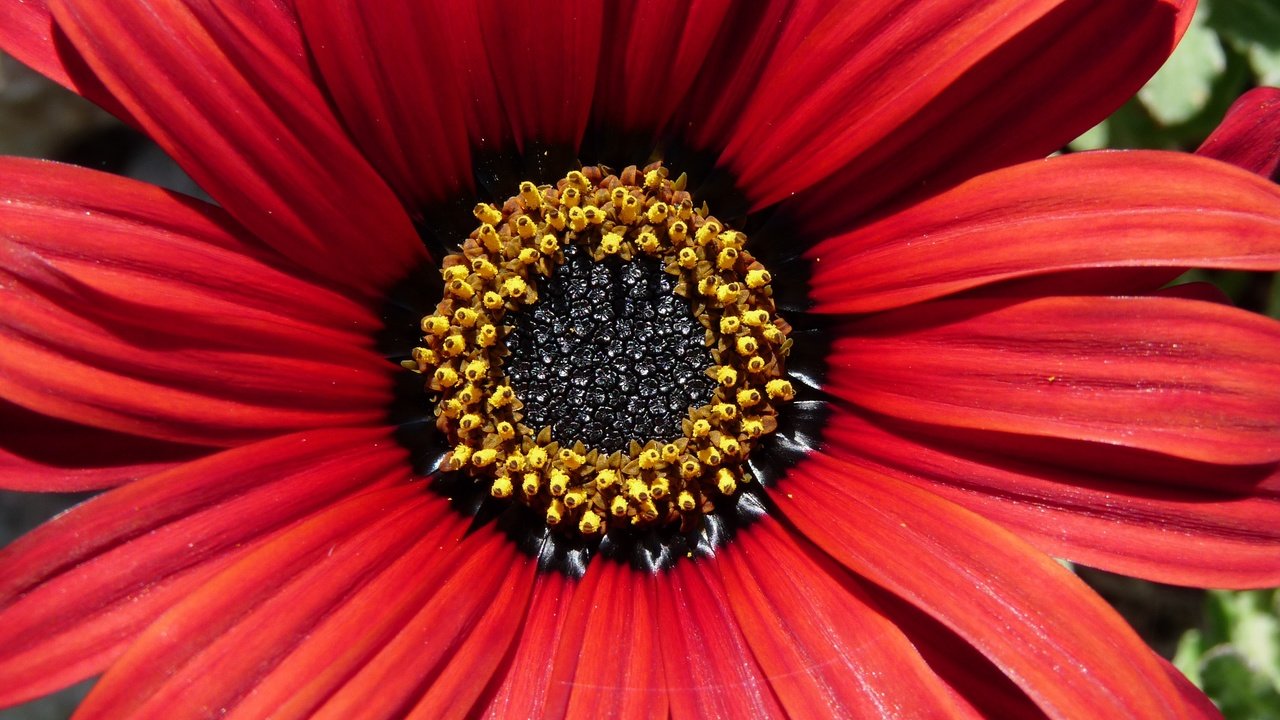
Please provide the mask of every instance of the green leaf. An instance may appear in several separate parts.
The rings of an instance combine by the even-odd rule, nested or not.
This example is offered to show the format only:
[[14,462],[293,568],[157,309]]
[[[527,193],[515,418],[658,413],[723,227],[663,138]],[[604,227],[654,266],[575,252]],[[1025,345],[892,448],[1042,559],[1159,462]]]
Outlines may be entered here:
[[1069,144],[1070,150],[1079,151],[1095,150],[1107,147],[1110,139],[1109,120],[1103,120],[1102,122],[1087,131]]
[[1280,51],[1280,5],[1273,0],[1214,0],[1207,7],[1204,20],[1206,25],[1229,39]]
[[1239,619],[1232,631],[1232,643],[1258,672],[1268,677],[1273,685],[1280,684],[1280,622],[1270,611],[1272,591],[1248,591],[1236,593],[1236,602],[1240,610]]
[[1186,631],[1179,640],[1172,662],[1186,677],[1199,687],[1203,687],[1203,682],[1200,670],[1202,659],[1207,647],[1202,634],[1199,630],[1194,628]]
[[1239,650],[1232,646],[1224,645],[1213,649],[1205,657],[1201,670],[1204,690],[1214,700],[1228,720],[1280,720],[1280,695],[1264,674],[1257,671]]
[[1259,44],[1251,44],[1247,51],[1247,57],[1251,68],[1257,76],[1259,85],[1275,86],[1280,85],[1280,48],[1269,48]]
[[1273,0],[1214,0],[1206,19],[1207,26],[1217,31],[1234,46],[1245,55],[1258,83],[1262,85],[1280,85],[1280,4]]
[[1207,107],[1211,97],[1214,81],[1225,72],[1227,64],[1225,53],[1216,32],[1206,25],[1207,5],[1202,4],[1197,10],[1185,35],[1167,62],[1138,93],[1138,99],[1157,122],[1167,126],[1187,122]]

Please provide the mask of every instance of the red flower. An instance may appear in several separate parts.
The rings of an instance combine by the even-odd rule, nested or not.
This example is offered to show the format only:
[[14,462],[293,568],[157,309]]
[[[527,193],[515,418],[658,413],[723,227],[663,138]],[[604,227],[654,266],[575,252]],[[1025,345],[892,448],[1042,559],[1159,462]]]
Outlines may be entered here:
[[[13,704],[102,672],[81,717],[799,716],[1189,717],[1213,708],[1051,555],[1168,583],[1247,587],[1279,585],[1280,324],[1212,302],[1197,287],[1159,290],[1186,266],[1280,270],[1280,189],[1218,160],[1155,152],[1090,153],[1039,160],[1109,113],[1161,64],[1190,17],[1190,4],[1170,0],[694,3],[498,3],[326,0],[3,0],[0,41],[8,51],[144,129],[218,202],[217,206],[87,170],[28,160],[0,159],[0,399],[0,484],[20,490],[110,489],[0,551],[0,704]],[[675,557],[661,544],[653,571],[596,556],[580,578],[540,565],[495,524],[460,511],[420,480],[395,432],[398,366],[380,355],[379,338],[410,334],[439,297],[405,301],[400,283],[470,231],[470,204],[515,194],[507,179],[564,174],[576,160],[645,164],[655,146],[702,174],[706,194],[745,199],[754,252],[767,259],[796,342],[789,368],[802,396],[752,460],[772,486],[758,496],[764,515]],[[1276,138],[1274,109],[1228,123],[1218,156],[1273,170],[1277,146],[1237,142],[1245,125],[1264,141]]]

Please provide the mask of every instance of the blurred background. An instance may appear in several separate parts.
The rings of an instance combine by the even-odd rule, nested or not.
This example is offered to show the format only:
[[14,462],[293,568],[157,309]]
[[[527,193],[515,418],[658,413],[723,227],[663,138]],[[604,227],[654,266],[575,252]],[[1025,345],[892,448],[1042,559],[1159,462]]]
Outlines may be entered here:
[[[1157,652],[1170,659],[1215,700],[1231,720],[1280,720],[1280,597],[1275,590],[1248,592],[1207,591],[1163,586],[1076,566],[1075,571],[1121,612]],[[1193,151],[1213,130],[1235,97],[1258,85],[1280,86],[1280,0],[1201,0],[1192,26],[1170,61],[1134,98],[1111,117],[1064,148],[1064,153],[1107,148],[1153,148]],[[203,194],[157,147],[92,105],[0,54],[0,153],[55,159],[132,177],[197,196]],[[35,495],[0,491],[0,547],[88,495]],[[1241,307],[1280,318],[1280,284],[1272,274],[1192,271],[1186,279],[1207,280],[1219,285]],[[0,720],[60,720],[69,716],[91,685],[89,681],[48,698],[0,712]]]

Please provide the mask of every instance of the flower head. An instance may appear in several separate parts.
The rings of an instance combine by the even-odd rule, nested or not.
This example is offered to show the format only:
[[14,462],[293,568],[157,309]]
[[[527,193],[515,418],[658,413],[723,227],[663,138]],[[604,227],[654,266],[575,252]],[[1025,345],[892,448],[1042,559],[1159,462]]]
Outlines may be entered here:
[[[92,171],[28,160],[0,159],[1,412],[32,430],[0,439],[7,488],[108,490],[0,551],[0,703],[14,703],[102,672],[82,717],[729,716],[1190,717],[1208,712],[1204,700],[1051,555],[1171,583],[1258,586],[1280,583],[1280,538],[1272,521],[1280,444],[1280,325],[1167,284],[1187,266],[1280,270],[1280,188],[1219,160],[1165,153],[1093,153],[1041,159],[1115,108],[1167,57],[1192,8],[1174,0],[730,4],[212,0],[0,1],[0,45],[146,131],[218,202],[216,206]],[[1232,132],[1216,155],[1261,172],[1275,154],[1241,151]]]

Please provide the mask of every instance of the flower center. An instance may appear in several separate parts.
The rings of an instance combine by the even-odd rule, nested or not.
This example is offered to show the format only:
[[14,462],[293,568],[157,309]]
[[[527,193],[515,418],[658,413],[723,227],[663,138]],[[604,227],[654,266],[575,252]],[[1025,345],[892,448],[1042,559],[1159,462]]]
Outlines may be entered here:
[[745,250],[745,236],[718,221],[705,206],[696,209],[682,177],[672,182],[665,168],[655,164],[641,172],[632,166],[616,176],[594,166],[571,172],[553,187],[524,182],[502,208],[481,203],[473,211],[481,224],[441,266],[446,289],[434,313],[421,320],[425,343],[406,365],[427,376],[439,428],[452,444],[444,466],[488,484],[490,496],[531,506],[556,531],[590,537],[627,527],[668,526],[697,529],[704,515],[752,480],[745,463],[760,438],[776,428],[777,405],[795,396],[782,366],[791,346],[788,324],[776,316],[769,273]]
[[505,341],[510,353],[504,366],[517,396],[524,402],[524,423],[533,428],[550,427],[552,439],[568,446],[578,442],[605,453],[625,451],[636,438],[668,442],[683,436],[681,424],[690,408],[709,404],[716,382],[705,373],[714,364],[705,343],[705,330],[692,315],[688,301],[674,294],[676,280],[655,258],[638,257],[628,262],[613,256],[596,263],[584,247],[571,243],[563,249],[564,260],[540,286],[538,302],[507,315],[512,328]]

